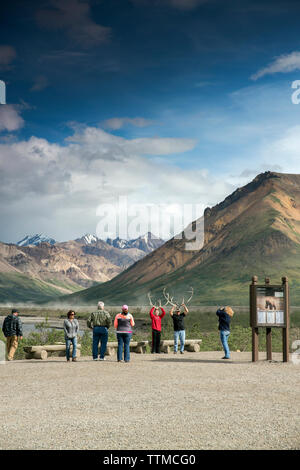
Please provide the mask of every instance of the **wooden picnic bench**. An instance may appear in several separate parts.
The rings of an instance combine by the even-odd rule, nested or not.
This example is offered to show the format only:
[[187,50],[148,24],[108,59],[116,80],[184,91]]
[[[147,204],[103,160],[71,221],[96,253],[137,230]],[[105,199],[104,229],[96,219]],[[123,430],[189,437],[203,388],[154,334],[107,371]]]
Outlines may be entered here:
[[[53,345],[43,345],[27,346],[23,348],[26,354],[25,357],[27,359],[39,359],[46,360],[50,356],[56,355],[61,356],[66,356],[66,347],[65,343],[57,343]],[[137,342],[130,342],[130,351],[137,353],[142,354],[146,353],[146,348],[148,344],[148,341],[141,341]],[[118,342],[108,342],[106,352],[105,354],[109,356],[113,355],[116,351],[118,346]],[[80,357],[81,353],[81,345],[77,343],[77,357]],[[72,352],[72,344],[70,350],[70,355]]]
[[[53,345],[43,345],[27,346],[23,348],[26,354],[25,359],[39,359],[46,360],[50,356],[56,355],[61,356],[66,356],[66,347],[65,343],[57,343]],[[132,341],[130,344],[130,351],[140,354],[145,354],[147,345],[152,343],[148,341]],[[191,352],[199,352],[200,350],[201,339],[193,339],[191,340],[185,340],[185,350]],[[169,353],[174,344],[174,340],[162,340],[160,344],[162,353]],[[107,344],[106,355],[110,356],[116,353],[118,346],[118,342],[108,342]],[[77,344],[77,357],[80,357],[81,353],[81,344]],[[72,346],[71,344],[70,355],[72,351]]]
[[[140,354],[145,354],[146,352],[146,348],[149,343],[148,341],[142,341],[136,342],[138,341],[133,341],[131,342],[130,343],[130,351],[133,352]],[[116,353],[118,346],[118,342],[108,342],[107,344],[106,355],[110,356]]]
[[[200,350],[200,345],[203,341],[200,339],[192,339],[190,340],[185,340],[185,350],[191,352],[199,352]],[[161,352],[167,353],[170,353],[170,348],[175,345],[174,344],[174,340],[163,340],[160,342]]]
[[[66,347],[65,343],[57,343],[53,345],[43,345],[27,346],[23,348],[26,354],[25,357],[27,359],[40,359],[45,360],[50,356],[56,355],[61,356],[66,356]],[[81,344],[77,344],[77,357],[80,357],[81,353]],[[72,352],[72,346],[71,344],[70,355]]]

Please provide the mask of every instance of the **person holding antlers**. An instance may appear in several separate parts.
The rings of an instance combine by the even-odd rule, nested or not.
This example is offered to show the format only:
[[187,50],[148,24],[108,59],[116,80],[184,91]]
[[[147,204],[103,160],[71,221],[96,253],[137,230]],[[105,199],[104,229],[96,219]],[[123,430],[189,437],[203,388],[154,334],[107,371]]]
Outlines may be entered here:
[[[174,330],[174,354],[177,354],[178,348],[178,340],[180,340],[180,354],[184,354],[185,338],[185,332],[184,319],[185,317],[188,313],[188,309],[184,303],[183,302],[180,306],[178,305],[173,305],[170,312],[170,316],[172,317]],[[183,307],[185,311],[181,312],[181,311],[181,307]]]
[[[152,347],[151,352],[152,354],[157,353],[155,354],[160,354],[161,329],[161,321],[163,317],[164,317],[166,313],[164,309],[161,304],[161,302],[159,299],[159,305],[157,306],[152,303],[151,296],[149,292],[148,296],[150,304],[152,307],[149,313],[150,317],[152,321]],[[161,309],[161,314],[160,312]]]
[[[185,332],[184,319],[186,315],[187,315],[189,311],[187,307],[183,298],[181,303],[173,301],[173,297],[166,293],[164,288],[163,292],[168,304],[169,302],[172,306],[170,312],[170,316],[172,317],[174,330],[174,354],[177,354],[178,348],[178,342],[180,339],[180,354],[184,354],[185,340]],[[189,292],[190,296],[186,303],[189,303],[193,296],[194,292],[192,286]],[[181,307],[185,310],[181,313]]]

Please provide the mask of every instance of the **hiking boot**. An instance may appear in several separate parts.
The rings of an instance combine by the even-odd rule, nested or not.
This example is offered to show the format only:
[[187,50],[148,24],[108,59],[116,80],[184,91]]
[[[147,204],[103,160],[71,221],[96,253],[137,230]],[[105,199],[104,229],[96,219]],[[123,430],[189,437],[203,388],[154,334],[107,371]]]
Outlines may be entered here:
[[77,358],[75,356],[73,359],[72,357],[72,362],[77,362]]

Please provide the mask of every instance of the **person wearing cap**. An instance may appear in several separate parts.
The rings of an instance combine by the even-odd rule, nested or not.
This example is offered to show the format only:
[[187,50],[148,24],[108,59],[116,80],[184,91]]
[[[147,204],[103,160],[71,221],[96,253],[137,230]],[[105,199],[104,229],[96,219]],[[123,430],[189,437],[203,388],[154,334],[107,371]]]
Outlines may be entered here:
[[72,310],[70,310],[67,315],[67,319],[64,320],[64,329],[66,345],[66,359],[69,363],[70,359],[70,347],[72,343],[73,348],[72,353],[72,361],[75,362],[77,361],[76,355],[77,353],[77,338],[79,330],[79,323],[77,319],[75,319],[75,312]]
[[100,361],[105,361],[105,354],[107,346],[108,338],[108,330],[112,323],[111,317],[108,311],[104,310],[104,302],[100,301],[98,303],[98,311],[92,313],[87,321],[87,326],[93,330],[93,341],[92,350],[93,360],[96,361],[98,360],[98,355],[99,341],[100,343],[100,348],[99,357]]
[[118,345],[117,354],[117,358],[118,362],[123,362],[122,358],[123,356],[123,349],[124,351],[124,362],[130,362],[130,342],[132,335],[132,329],[135,324],[133,316],[129,313],[127,305],[122,305],[122,313],[117,314],[114,321],[114,326],[116,330],[117,336]]
[[12,361],[18,346],[19,340],[23,340],[22,324],[21,320],[18,315],[19,315],[18,309],[12,309],[12,312],[5,318],[3,323],[2,328],[3,333],[6,338],[6,342],[7,356],[8,361]]
[[[178,348],[178,340],[180,340],[180,353],[184,355],[185,335],[184,317],[188,314],[188,309],[184,303],[180,306],[172,306],[170,313],[171,318],[172,316],[174,331],[174,354],[177,354]],[[184,312],[181,312],[181,311],[180,307],[182,306],[184,308]]]
[[231,319],[234,313],[234,312],[231,307],[227,306],[225,307],[219,308],[216,313],[216,316],[217,314],[219,320],[219,324],[218,328],[220,332],[220,336],[221,342],[224,350],[225,356],[221,359],[230,359],[230,350],[228,344],[228,338],[230,334],[230,325]]

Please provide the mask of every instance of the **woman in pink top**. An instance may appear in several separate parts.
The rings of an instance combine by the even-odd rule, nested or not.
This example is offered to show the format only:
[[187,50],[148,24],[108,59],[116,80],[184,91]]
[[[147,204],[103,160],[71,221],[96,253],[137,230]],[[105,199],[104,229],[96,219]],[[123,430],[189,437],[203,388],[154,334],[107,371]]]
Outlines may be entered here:
[[123,351],[124,349],[124,361],[129,363],[130,359],[130,342],[132,335],[132,327],[135,325],[133,317],[128,311],[128,305],[123,305],[122,309],[122,313],[117,314],[114,321],[114,326],[116,330],[118,343],[117,358],[118,362],[122,362]]

